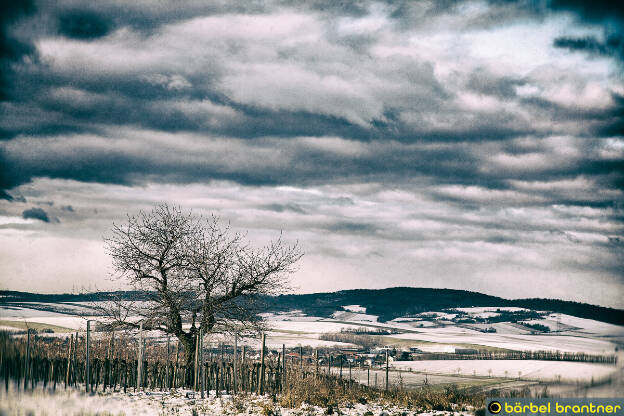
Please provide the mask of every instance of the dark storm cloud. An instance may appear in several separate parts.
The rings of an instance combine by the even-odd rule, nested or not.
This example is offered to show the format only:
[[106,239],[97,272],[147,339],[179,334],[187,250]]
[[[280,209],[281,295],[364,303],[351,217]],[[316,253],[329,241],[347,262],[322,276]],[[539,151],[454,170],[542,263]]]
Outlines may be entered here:
[[483,70],[473,72],[467,85],[470,89],[484,94],[491,95],[503,98],[512,98],[516,96],[516,87],[524,85],[526,82],[521,79],[502,77],[498,77]]
[[[201,32],[207,24],[227,29],[229,21],[204,23],[189,28],[175,26],[197,17],[229,19],[229,13],[244,13],[258,17],[284,7],[336,18],[370,18],[373,2],[318,1],[265,3],[191,3],[182,9],[166,2],[157,7],[129,3],[120,11],[115,2],[98,2],[78,7],[72,2],[42,3],[39,15],[47,14],[57,26],[38,35],[51,43],[51,57],[12,74],[16,88],[0,119],[0,133],[6,144],[0,148],[0,187],[3,193],[40,176],[117,184],[144,183],[155,179],[177,183],[200,182],[211,179],[228,179],[247,184],[314,184],[364,180],[398,183],[422,175],[440,184],[478,185],[490,189],[510,189],[509,180],[537,180],[545,175],[555,179],[605,175],[604,186],[609,187],[621,182],[621,160],[604,161],[590,158],[534,171],[489,167],[488,152],[492,149],[514,156],[522,153],[514,140],[524,137],[541,138],[557,134],[613,136],[622,133],[621,97],[614,95],[614,106],[599,109],[570,107],[541,96],[519,96],[517,91],[536,82],[529,76],[500,75],[480,66],[467,72],[456,86],[439,81],[431,62],[391,55],[379,65],[370,56],[370,49],[380,36],[372,30],[341,33],[338,20],[315,30],[326,31],[299,47],[281,48],[263,40],[271,32],[242,35]],[[249,142],[237,150],[212,152],[235,155],[244,161],[229,165],[191,159],[192,150],[180,148],[175,155],[159,145],[128,138],[139,150],[120,147],[118,128],[173,133],[187,133]],[[431,9],[414,2],[386,2],[389,19],[411,21],[415,26],[435,20],[438,16],[458,14],[462,2],[435,2]],[[489,28],[498,17],[527,19],[528,2],[490,2],[490,6],[477,14],[470,24]],[[364,155],[328,151],[295,143],[298,137],[337,137],[370,145]],[[180,48],[168,46],[178,41],[189,47],[206,36],[224,36],[208,43],[206,65],[190,68],[200,58],[195,51],[177,58]],[[573,11],[583,18],[601,22],[609,16],[599,11],[588,11],[574,2],[552,2],[553,9]],[[287,152],[281,160],[250,166],[253,150]],[[211,140],[197,140],[195,152],[211,154]],[[466,91],[477,96],[470,109],[457,103]],[[554,41],[557,47],[584,47],[563,38]],[[289,97],[306,81],[310,84],[296,100]],[[481,108],[481,100],[496,100],[496,109]],[[255,89],[276,78],[275,86],[254,94]],[[610,43],[590,45],[583,46],[601,52]],[[341,82],[324,87],[323,82],[333,77]],[[515,102],[524,112],[505,108]],[[301,77],[287,84],[291,72]],[[262,69],[273,62],[277,71]],[[110,59],[97,61],[108,50]],[[189,30],[197,30],[196,38],[187,34]],[[277,138],[268,145],[265,137]],[[188,62],[181,68],[176,60]],[[226,65],[235,60],[234,70]],[[69,39],[52,37],[58,33]]]
[[571,11],[577,14],[584,20],[591,22],[603,23],[603,22],[616,19],[621,21],[624,20],[624,11],[617,3],[610,0],[551,0],[548,5],[554,10],[562,10]]
[[18,39],[11,33],[12,25],[24,17],[33,13],[35,9],[33,1],[17,1],[15,2],[3,2],[0,6],[0,102],[7,99],[10,94],[13,71],[12,65],[23,57],[32,53],[33,49],[31,45]]
[[612,95],[616,104],[613,109],[612,109],[605,114],[606,118],[604,123],[601,127],[599,134],[606,136],[620,136],[624,135],[624,96],[616,93]]
[[555,47],[568,49],[574,51],[581,51],[596,54],[616,57],[620,59],[624,58],[624,38],[619,35],[611,35],[604,42],[600,41],[595,37],[586,37],[580,38],[560,37],[555,39],[553,44]]
[[95,39],[104,36],[110,32],[112,24],[108,21],[97,14],[86,12],[75,11],[64,14],[59,18],[59,32],[63,35],[71,38],[82,39]]
[[47,213],[43,209],[35,207],[31,208],[23,211],[22,216],[25,219],[35,219],[48,223],[50,222],[50,220]]
[[378,229],[375,224],[365,223],[349,221],[340,221],[327,225],[326,228],[329,231],[333,233],[363,234],[374,234]]
[[274,203],[270,204],[261,205],[259,208],[272,211],[280,213],[285,212],[292,212],[300,214],[306,214],[306,210],[297,204],[293,203],[283,204]]
[[575,51],[582,51],[593,54],[597,54],[611,56],[621,61],[624,60],[624,9],[616,2],[605,0],[592,1],[588,0],[551,0],[549,6],[556,11],[568,11],[572,12],[582,21],[586,23],[598,25],[603,27],[605,41],[601,41],[592,36],[586,37],[572,37],[566,36],[560,37],[554,40],[554,46],[569,49]]
[[366,0],[357,0],[353,1],[345,0],[313,0],[302,3],[296,0],[288,0],[280,2],[281,4],[299,7],[303,6],[316,11],[320,11],[332,15],[359,17],[366,16],[369,12],[370,1]]

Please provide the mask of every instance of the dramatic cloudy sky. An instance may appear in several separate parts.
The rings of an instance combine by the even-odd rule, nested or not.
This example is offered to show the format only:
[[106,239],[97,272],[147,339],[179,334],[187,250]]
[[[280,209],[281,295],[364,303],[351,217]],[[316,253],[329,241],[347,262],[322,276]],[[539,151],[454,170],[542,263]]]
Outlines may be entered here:
[[61,0],[4,3],[0,15],[0,287],[8,289],[56,292],[85,288],[111,289],[109,261],[101,242],[115,220],[165,201],[199,213],[215,212],[260,245],[283,231],[288,241],[298,240],[306,253],[293,282],[301,293],[360,287],[378,288],[399,285],[469,289],[507,297],[556,297],[624,308],[624,15],[605,0],[469,1],[278,0],[270,1],[94,1]]

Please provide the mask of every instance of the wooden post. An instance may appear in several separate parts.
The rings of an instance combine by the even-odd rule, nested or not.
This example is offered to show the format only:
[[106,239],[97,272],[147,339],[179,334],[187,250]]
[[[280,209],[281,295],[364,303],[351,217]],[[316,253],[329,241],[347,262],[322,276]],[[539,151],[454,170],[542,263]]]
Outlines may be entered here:
[[198,372],[199,350],[199,338],[197,334],[195,337],[196,342],[195,343],[195,349],[193,375],[193,390],[197,392],[198,384]]
[[385,387],[385,391],[388,391],[389,385],[389,377],[388,379],[389,371],[389,358],[388,349],[386,349],[386,374]]
[[113,331],[111,335],[109,350],[109,370],[107,383],[109,387],[110,387],[113,381],[112,366],[114,354],[114,336],[115,332]]
[[204,364],[203,355],[203,331],[201,327],[200,326],[198,344],[200,345],[198,346],[199,352],[199,367],[200,389],[200,393],[202,400],[204,397],[204,379],[203,377],[204,373],[204,369],[203,362]]
[[67,364],[65,382],[65,387],[66,389],[68,385],[70,381],[69,382],[71,363],[72,354],[73,342],[73,334],[70,334],[70,337],[68,349],[68,353]]
[[73,359],[73,376],[74,386],[76,386],[78,381],[77,376],[77,352],[78,346],[79,336],[78,332],[76,332],[74,340]]
[[176,389],[177,387],[178,366],[179,360],[180,345],[180,341],[179,340],[176,344],[176,357],[174,369],[173,374],[173,388]]
[[137,370],[135,390],[138,386],[139,392],[142,385],[142,378],[143,350],[143,323],[141,320],[139,331],[139,339],[137,357]]
[[352,374],[351,363],[352,362],[348,361],[349,367],[349,385],[351,385],[352,379]]
[[315,351],[315,376],[318,377],[319,369],[318,352],[318,348],[316,348]]
[[31,335],[30,328],[28,328],[27,331],[27,339],[26,356],[24,368],[24,390],[28,389],[27,388],[28,379],[30,371],[30,351]]
[[333,358],[330,353],[328,360],[328,376],[332,375],[331,374],[331,365]]
[[368,367],[367,370],[367,386],[370,387],[370,367]]
[[282,344],[282,391],[286,392],[287,386],[287,382],[286,363],[285,344]]
[[260,376],[259,391],[260,395],[264,395],[264,389],[265,367],[265,347],[266,335],[264,332],[262,335],[261,363],[261,367],[260,369],[261,371]]
[[85,346],[86,360],[86,367],[85,381],[86,379],[85,388],[87,393],[89,393],[90,389],[90,333],[90,320],[87,320],[86,344]]
[[237,374],[238,362],[237,364],[238,356],[238,336],[239,335],[235,334],[234,341],[233,363],[233,391],[235,395],[237,392]]
[[340,357],[340,367],[339,376],[341,380],[343,376],[343,359],[341,355]]
[[243,345],[241,361],[243,365],[245,364],[246,354],[246,345]]
[[167,335],[167,351],[166,358],[165,379],[165,389],[169,389],[171,387],[169,375],[170,354],[170,337],[171,336]]
[[300,360],[300,368],[303,375],[303,349],[301,345],[299,348],[299,353],[300,357],[299,362]]

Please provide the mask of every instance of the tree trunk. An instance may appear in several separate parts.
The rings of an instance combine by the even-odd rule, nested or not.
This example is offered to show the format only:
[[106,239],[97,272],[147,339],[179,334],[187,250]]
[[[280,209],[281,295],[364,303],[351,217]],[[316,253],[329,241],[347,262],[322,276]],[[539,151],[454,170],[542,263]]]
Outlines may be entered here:
[[178,339],[182,344],[184,348],[184,356],[185,362],[187,369],[192,367],[194,364],[194,358],[196,346],[196,340],[194,336],[190,334],[183,334],[182,336],[178,335]]

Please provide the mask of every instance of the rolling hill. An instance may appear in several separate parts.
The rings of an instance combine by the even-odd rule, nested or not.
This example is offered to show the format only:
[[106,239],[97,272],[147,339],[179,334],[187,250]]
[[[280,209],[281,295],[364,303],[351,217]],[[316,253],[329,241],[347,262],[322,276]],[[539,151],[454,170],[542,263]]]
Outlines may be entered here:
[[[359,305],[366,308],[368,314],[377,315],[381,322],[429,311],[438,311],[466,307],[520,307],[529,309],[562,313],[575,316],[624,326],[624,310],[605,307],[583,303],[553,299],[507,299],[471,291],[447,289],[395,287],[384,289],[358,289],[324,293],[302,294],[291,294],[262,298],[268,312],[280,312],[299,310],[308,315],[327,317],[349,305]],[[0,291],[0,304],[17,304],[25,302],[57,303],[99,301],[121,296],[128,299],[148,299],[151,294],[143,292],[105,292],[74,294],[46,294],[12,291]]]

